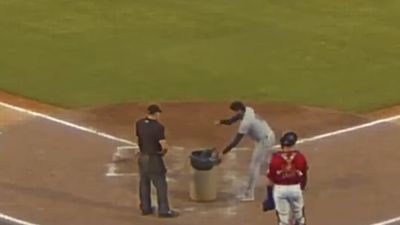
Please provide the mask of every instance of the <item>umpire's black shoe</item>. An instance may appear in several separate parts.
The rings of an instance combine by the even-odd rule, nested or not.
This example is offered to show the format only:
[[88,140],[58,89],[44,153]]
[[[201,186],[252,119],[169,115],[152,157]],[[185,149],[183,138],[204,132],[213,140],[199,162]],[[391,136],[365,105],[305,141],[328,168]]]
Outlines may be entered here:
[[155,207],[153,207],[149,210],[142,210],[142,214],[143,216],[152,215],[154,214],[156,210]]
[[179,212],[172,210],[168,211],[170,212],[164,213],[160,213],[159,216],[161,218],[175,218],[179,216],[180,214]]

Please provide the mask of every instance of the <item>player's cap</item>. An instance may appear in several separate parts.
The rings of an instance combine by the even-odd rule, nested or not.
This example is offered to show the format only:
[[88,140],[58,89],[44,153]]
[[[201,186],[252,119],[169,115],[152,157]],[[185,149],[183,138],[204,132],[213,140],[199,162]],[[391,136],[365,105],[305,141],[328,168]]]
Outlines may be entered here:
[[233,101],[230,106],[230,109],[234,111],[245,111],[246,107],[243,102],[239,101]]
[[161,108],[157,105],[155,104],[151,104],[153,105],[149,105],[147,109],[147,110],[149,114],[162,113],[162,112]]

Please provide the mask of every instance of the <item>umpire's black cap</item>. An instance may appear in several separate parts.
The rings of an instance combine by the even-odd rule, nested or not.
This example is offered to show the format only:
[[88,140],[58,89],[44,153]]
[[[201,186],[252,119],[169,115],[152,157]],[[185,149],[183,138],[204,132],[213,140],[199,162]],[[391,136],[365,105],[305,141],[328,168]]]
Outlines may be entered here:
[[151,105],[149,105],[147,109],[147,110],[149,114],[162,113],[162,111],[159,105],[153,104]]
[[240,101],[233,101],[230,106],[230,109],[234,111],[245,111],[246,109],[246,107],[244,103]]

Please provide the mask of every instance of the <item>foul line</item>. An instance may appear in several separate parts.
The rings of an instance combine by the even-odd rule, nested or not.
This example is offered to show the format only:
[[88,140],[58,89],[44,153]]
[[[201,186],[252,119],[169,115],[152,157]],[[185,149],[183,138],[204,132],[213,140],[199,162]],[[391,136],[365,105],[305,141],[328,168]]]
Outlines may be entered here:
[[385,221],[372,224],[370,225],[389,225],[400,221],[400,217],[396,217],[398,218],[395,218]]
[[102,132],[98,131],[94,129],[82,126],[66,121],[57,118],[41,113],[36,112],[16,106],[12,105],[2,102],[0,102],[0,106],[2,106],[9,109],[20,112],[25,113],[32,116],[42,118],[56,123],[82,131],[89,133],[108,139],[127,144],[131,145],[136,146],[136,143],[134,143],[128,140],[116,137],[112,135]]
[[[311,142],[335,136],[359,130],[377,125],[384,123],[400,120],[400,114],[396,116],[389,117],[387,118],[381,119],[367,123],[351,127],[323,134],[308,138],[300,139],[297,143],[297,144],[308,143],[306,142]],[[274,148],[280,148],[280,145],[275,145]]]
[[[128,140],[116,137],[112,135],[102,132],[98,131],[94,129],[82,126],[63,120],[41,113],[40,113],[9,104],[0,101],[0,106],[16,111],[24,113],[51,121],[72,128],[99,136],[108,139],[127,144],[134,146],[137,146],[137,144]],[[400,115],[387,118],[378,120],[364,124],[359,125],[344,129],[324,134],[309,138],[302,139],[298,141],[299,144],[302,143],[310,142],[346,133],[374,126],[380,124],[393,121],[400,119]],[[0,213],[0,220],[4,220],[19,224],[20,225],[40,225],[20,220]],[[370,225],[389,225],[400,221],[400,217],[372,224]]]
[[393,116],[391,117],[378,120],[364,124],[344,129],[342,129],[337,131],[331,132],[313,137],[300,140],[298,143],[303,143],[310,142],[322,139],[329,137],[336,136],[342,134],[347,133],[358,130],[374,126],[380,124],[388,122],[391,122],[400,119],[400,115],[396,115],[398,116]]
[[36,224],[21,220],[5,215],[0,213],[0,222],[4,221],[8,223],[9,222],[13,223],[17,223],[19,225],[38,225],[40,224]]

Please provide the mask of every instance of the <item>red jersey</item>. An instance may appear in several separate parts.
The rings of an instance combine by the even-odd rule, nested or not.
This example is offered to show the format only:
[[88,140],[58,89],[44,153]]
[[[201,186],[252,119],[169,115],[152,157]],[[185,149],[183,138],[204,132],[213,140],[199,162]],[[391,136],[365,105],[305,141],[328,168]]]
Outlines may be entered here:
[[275,153],[272,157],[267,175],[270,180],[276,184],[281,185],[290,185],[299,184],[303,183],[306,178],[308,167],[307,162],[305,156],[301,152],[297,151],[282,151]]

